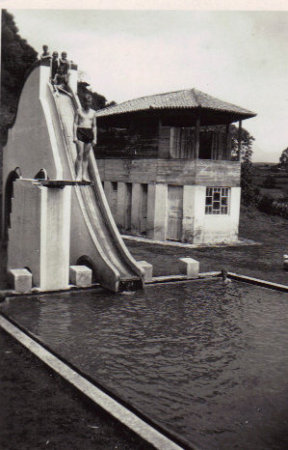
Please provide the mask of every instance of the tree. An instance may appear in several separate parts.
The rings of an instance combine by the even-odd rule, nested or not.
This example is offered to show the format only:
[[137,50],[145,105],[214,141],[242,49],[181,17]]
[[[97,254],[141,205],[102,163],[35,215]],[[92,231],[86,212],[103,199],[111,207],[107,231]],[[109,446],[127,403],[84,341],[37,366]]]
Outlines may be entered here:
[[1,66],[1,131],[1,144],[5,145],[7,138],[7,129],[12,126],[16,115],[19,98],[25,79],[25,75],[31,66],[37,59],[37,53],[18,33],[18,29],[15,24],[13,15],[3,8],[2,13],[2,38],[1,53],[2,57]]
[[[254,168],[251,160],[253,152],[253,141],[256,139],[244,128],[242,128],[241,133],[241,156],[240,158],[241,162],[241,200],[243,204],[248,205],[257,203],[259,195],[259,190],[255,184],[254,179]],[[231,126],[232,144],[232,153],[237,161],[239,159],[238,132],[238,128],[234,125]]]
[[258,203],[260,190],[255,183],[254,173],[255,169],[251,161],[246,160],[241,163],[241,202],[246,205],[254,204],[256,205]]
[[288,170],[288,147],[285,149],[284,149],[279,159],[279,163],[280,167],[284,168],[284,169]]
[[276,187],[275,177],[271,175],[268,175],[265,179],[263,183],[263,187],[268,189],[272,189]]
[[[241,131],[241,158],[240,158],[242,162],[247,161],[251,161],[253,150],[252,151],[253,141],[256,139],[244,128],[242,128]],[[239,128],[232,124],[231,128],[232,148],[232,152],[236,160],[239,158],[238,133],[238,129]]]
[[87,82],[83,81],[78,81],[77,90],[77,91],[81,104],[84,96],[87,93],[91,94],[92,98],[92,107],[95,111],[96,110],[102,109],[108,106],[114,105],[117,103],[113,102],[107,103],[106,97],[102,95],[95,92],[93,92],[88,88],[89,84]]

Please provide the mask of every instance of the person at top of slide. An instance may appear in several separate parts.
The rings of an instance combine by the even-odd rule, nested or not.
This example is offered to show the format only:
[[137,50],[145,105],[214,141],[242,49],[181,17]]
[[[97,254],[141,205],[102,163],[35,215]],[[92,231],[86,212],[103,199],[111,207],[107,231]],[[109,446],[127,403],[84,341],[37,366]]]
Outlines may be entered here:
[[90,181],[87,174],[89,153],[93,144],[94,146],[97,141],[97,132],[95,111],[91,109],[92,101],[92,95],[86,92],[83,102],[83,106],[76,111],[74,119],[73,130],[73,142],[76,143],[77,149],[77,157],[75,163],[76,180]]
[[58,71],[55,76],[53,80],[52,79],[52,84],[55,92],[59,95],[59,88],[62,92],[65,91],[68,95],[69,93],[69,87],[67,84],[67,77],[64,71],[63,67],[59,67]]
[[52,83],[54,79],[59,68],[59,62],[58,53],[59,52],[55,51],[52,53],[51,70],[51,75]]
[[62,68],[63,72],[66,76],[67,78],[67,83],[68,85],[68,80],[69,72],[71,67],[71,63],[70,62],[67,58],[67,53],[63,51],[61,54],[61,58],[59,60],[59,68],[63,67]]
[[47,44],[42,46],[43,52],[40,57],[41,60],[45,60],[49,59],[50,61],[51,57],[50,52],[49,52]]

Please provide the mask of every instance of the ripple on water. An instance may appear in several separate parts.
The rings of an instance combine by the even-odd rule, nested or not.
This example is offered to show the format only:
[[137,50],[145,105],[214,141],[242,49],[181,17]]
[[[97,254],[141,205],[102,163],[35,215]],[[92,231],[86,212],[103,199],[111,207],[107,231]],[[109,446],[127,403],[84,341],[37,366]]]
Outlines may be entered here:
[[[287,400],[288,340],[288,299],[286,294],[237,283],[224,284],[220,281],[202,281],[177,285],[159,285],[127,295],[116,295],[101,291],[94,293],[77,293],[11,301],[2,307],[13,317],[18,320],[62,355],[68,358],[87,373],[150,416],[155,420],[168,426],[188,439],[196,440],[206,448],[231,448],[231,439],[244,448],[263,449],[263,439],[269,440],[263,427],[264,416],[255,416],[255,410],[266,408],[267,417],[273,424],[274,401],[279,403],[284,394]],[[248,421],[252,431],[244,424]]]

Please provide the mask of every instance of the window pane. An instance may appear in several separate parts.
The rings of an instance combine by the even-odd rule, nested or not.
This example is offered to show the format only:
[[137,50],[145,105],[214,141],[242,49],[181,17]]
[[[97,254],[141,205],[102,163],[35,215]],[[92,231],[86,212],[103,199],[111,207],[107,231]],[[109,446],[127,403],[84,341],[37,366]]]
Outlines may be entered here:
[[228,205],[229,205],[228,201],[230,193],[230,188],[224,187],[206,187],[206,191],[205,214],[228,214]]

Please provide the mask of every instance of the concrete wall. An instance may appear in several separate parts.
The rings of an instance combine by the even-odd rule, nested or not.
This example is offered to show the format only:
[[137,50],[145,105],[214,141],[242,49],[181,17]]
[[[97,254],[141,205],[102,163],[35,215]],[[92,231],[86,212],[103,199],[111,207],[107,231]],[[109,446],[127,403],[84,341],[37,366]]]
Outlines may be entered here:
[[206,186],[184,186],[183,211],[183,229],[182,240],[185,242],[192,242],[196,244],[234,242],[238,239],[238,234],[240,207],[241,188],[237,187],[232,187],[230,191],[228,214],[205,214]]
[[9,230],[8,253],[8,270],[27,267],[32,273],[34,285],[44,290],[49,290],[66,288],[69,283],[70,236],[71,192],[71,186],[63,189],[57,189],[44,187],[30,180],[15,180],[14,197],[12,203],[11,226]]
[[[46,66],[38,66],[32,72],[28,78],[23,88],[19,103],[15,124],[9,132],[7,145],[3,149],[3,197],[5,196],[6,184],[9,174],[17,167],[19,167],[24,178],[33,178],[41,168],[46,168],[48,175],[51,179],[62,178],[63,173],[62,169],[62,165],[57,147],[56,139],[48,102],[47,82],[50,75],[50,68]],[[2,229],[4,233],[4,222],[5,214],[4,210],[5,202],[3,198]]]
[[[104,183],[105,192],[110,205],[117,223],[121,230],[137,235],[145,233],[147,237],[157,240],[165,240],[177,235],[179,241],[203,244],[201,243],[235,242],[238,237],[240,202],[240,162],[236,161],[192,160],[184,159],[101,159],[97,161],[100,175]],[[229,209],[228,214],[205,214],[206,186],[213,187],[230,187]],[[132,183],[131,220],[131,228],[126,226],[128,205],[127,188],[128,183]],[[146,202],[147,218],[143,226],[143,206]],[[115,194],[112,190],[112,183],[117,184],[117,200],[115,205]],[[170,198],[172,191],[178,192],[182,199]],[[142,185],[146,186],[147,194],[144,201]],[[181,217],[182,225],[176,222]],[[170,233],[177,226],[177,231]],[[183,188],[177,190],[177,186]]]
[[61,163],[53,146],[53,134],[51,118],[46,103],[46,86],[50,73],[50,68],[46,66],[41,66],[34,69],[28,78],[22,92],[19,103],[17,114],[16,121],[13,127],[9,132],[8,141],[7,145],[4,149],[3,162],[3,180],[5,181],[9,173],[17,167],[21,167],[22,176],[26,178],[32,178],[41,168],[45,168],[48,172],[50,178],[57,178],[61,177],[62,173]]
[[[40,255],[41,233],[41,190],[30,183],[17,180],[14,183],[14,198],[12,199],[11,228],[9,229],[8,260],[7,269],[11,269],[28,267],[32,272],[34,284],[39,285],[40,281]],[[31,239],[33,235],[33,244]]]
[[[115,198],[111,196],[111,182],[105,182],[105,188],[108,202],[113,205],[116,223],[123,232],[130,232],[135,235],[144,235],[155,240],[162,240],[171,239],[198,244],[217,243],[231,243],[237,241],[238,235],[241,187],[230,187],[228,214],[205,214],[206,186],[192,185],[186,185],[173,189],[175,193],[179,192],[179,199],[168,198],[172,186],[165,183],[152,183],[146,184],[147,194],[143,189],[144,184],[132,183],[132,202],[128,206],[127,184],[122,182],[117,183],[117,206],[115,210]],[[127,210],[130,206],[131,210],[131,223],[127,224]],[[179,230],[171,237],[171,229],[176,225]],[[147,220],[143,221],[143,211],[146,207]],[[179,221],[180,216],[183,224],[173,224],[173,220]]]

